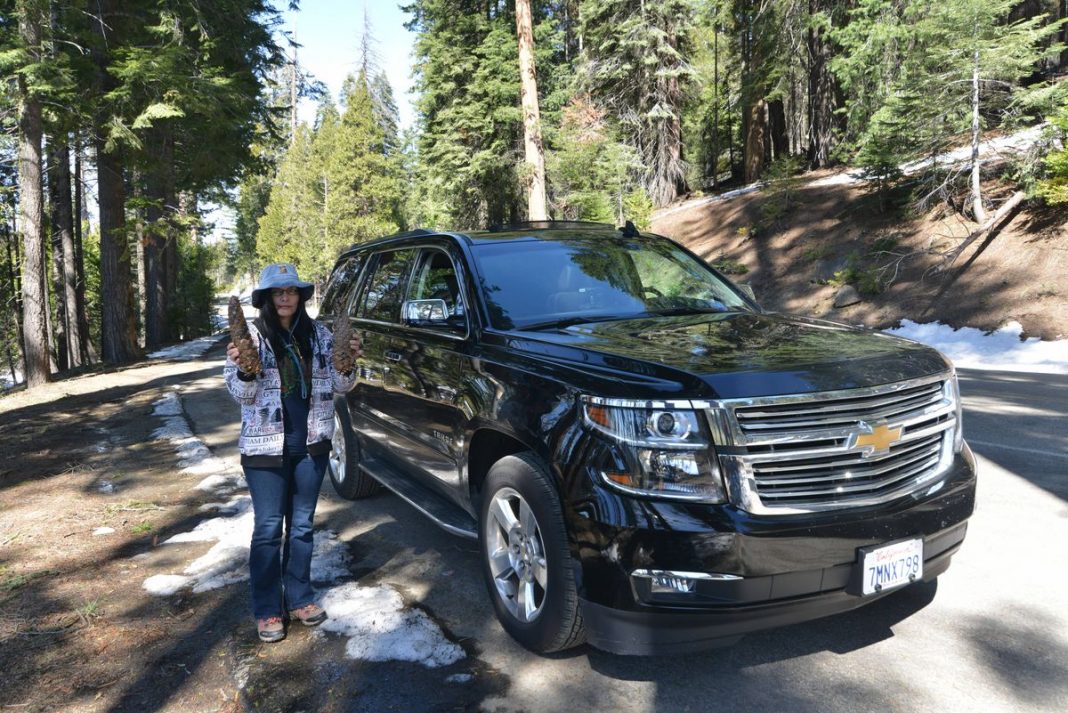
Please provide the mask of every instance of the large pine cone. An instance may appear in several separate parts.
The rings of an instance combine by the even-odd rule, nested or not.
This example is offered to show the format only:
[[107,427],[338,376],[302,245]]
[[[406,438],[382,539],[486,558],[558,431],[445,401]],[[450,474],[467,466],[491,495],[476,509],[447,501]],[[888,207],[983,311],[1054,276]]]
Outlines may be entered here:
[[347,375],[351,373],[356,362],[351,347],[352,330],[348,316],[342,315],[335,320],[333,338],[333,351],[332,355],[334,368],[338,373]]
[[229,301],[228,312],[229,325],[231,340],[240,353],[237,360],[237,366],[243,373],[252,375],[261,373],[262,367],[257,349],[250,332],[240,302],[236,296],[231,296]]

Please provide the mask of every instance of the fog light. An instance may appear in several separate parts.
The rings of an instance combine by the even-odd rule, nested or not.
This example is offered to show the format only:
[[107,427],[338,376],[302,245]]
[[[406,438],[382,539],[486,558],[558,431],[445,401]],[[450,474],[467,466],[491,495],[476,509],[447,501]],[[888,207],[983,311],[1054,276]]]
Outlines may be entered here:
[[740,576],[730,574],[640,569],[632,571],[632,577],[649,580],[651,594],[695,594],[697,580],[733,581],[742,580]]
[[693,593],[695,585],[695,580],[664,572],[657,572],[652,574],[651,581],[651,591],[654,593],[677,593],[688,594]]

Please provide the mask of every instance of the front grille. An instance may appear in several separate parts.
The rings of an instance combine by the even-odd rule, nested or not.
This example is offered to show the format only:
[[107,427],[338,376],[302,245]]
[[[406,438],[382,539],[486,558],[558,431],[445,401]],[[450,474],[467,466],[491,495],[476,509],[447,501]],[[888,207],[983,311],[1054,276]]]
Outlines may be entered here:
[[731,444],[720,457],[736,503],[751,512],[780,513],[856,507],[890,501],[918,490],[941,473],[952,454],[953,429],[956,423],[955,404],[942,376],[871,388],[790,396],[717,402],[709,412],[710,423],[720,426],[720,441]]

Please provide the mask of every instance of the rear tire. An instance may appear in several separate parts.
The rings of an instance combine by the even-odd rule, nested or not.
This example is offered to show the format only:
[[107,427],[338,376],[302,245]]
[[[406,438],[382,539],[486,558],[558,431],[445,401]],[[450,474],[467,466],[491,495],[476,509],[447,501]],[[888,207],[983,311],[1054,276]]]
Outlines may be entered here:
[[347,500],[356,500],[368,497],[375,493],[380,486],[375,480],[360,468],[361,449],[351,427],[345,405],[335,403],[335,429],[331,442],[332,448],[329,460],[329,473],[331,482],[338,495]]
[[549,471],[533,453],[524,452],[502,458],[492,466],[484,483],[479,525],[480,558],[485,581],[492,604],[502,627],[520,644],[536,653],[550,653],[580,645],[585,639],[574,573],[574,563],[569,550],[561,504]]

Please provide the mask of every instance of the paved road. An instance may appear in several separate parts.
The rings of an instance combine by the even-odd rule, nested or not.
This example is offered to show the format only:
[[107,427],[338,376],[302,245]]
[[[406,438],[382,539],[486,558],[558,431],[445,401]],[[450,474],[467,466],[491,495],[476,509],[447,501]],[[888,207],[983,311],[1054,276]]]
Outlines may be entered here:
[[[351,544],[354,574],[360,583],[397,585],[412,603],[427,609],[468,652],[468,659],[443,671],[396,663],[368,664],[345,660],[337,643],[328,641],[315,653],[314,672],[305,685],[327,687],[318,697],[269,695],[259,700],[318,700],[320,709],[342,710],[641,711],[1068,711],[1068,575],[1064,566],[1068,537],[1068,376],[967,372],[962,374],[966,430],[981,463],[979,502],[965,546],[937,584],[911,587],[861,610],[833,618],[753,635],[731,648],[682,657],[629,658],[610,655],[587,647],[551,657],[535,657],[512,642],[496,624],[480,580],[475,544],[445,534],[395,497],[383,494],[358,503],[344,502],[325,487],[318,520]],[[235,408],[224,399],[217,376],[187,384],[182,393],[198,434],[222,457],[235,458]],[[298,686],[301,679],[286,675],[287,665],[274,656],[250,664],[246,679],[260,690]],[[445,676],[461,671],[475,674],[469,683],[448,683]]]

